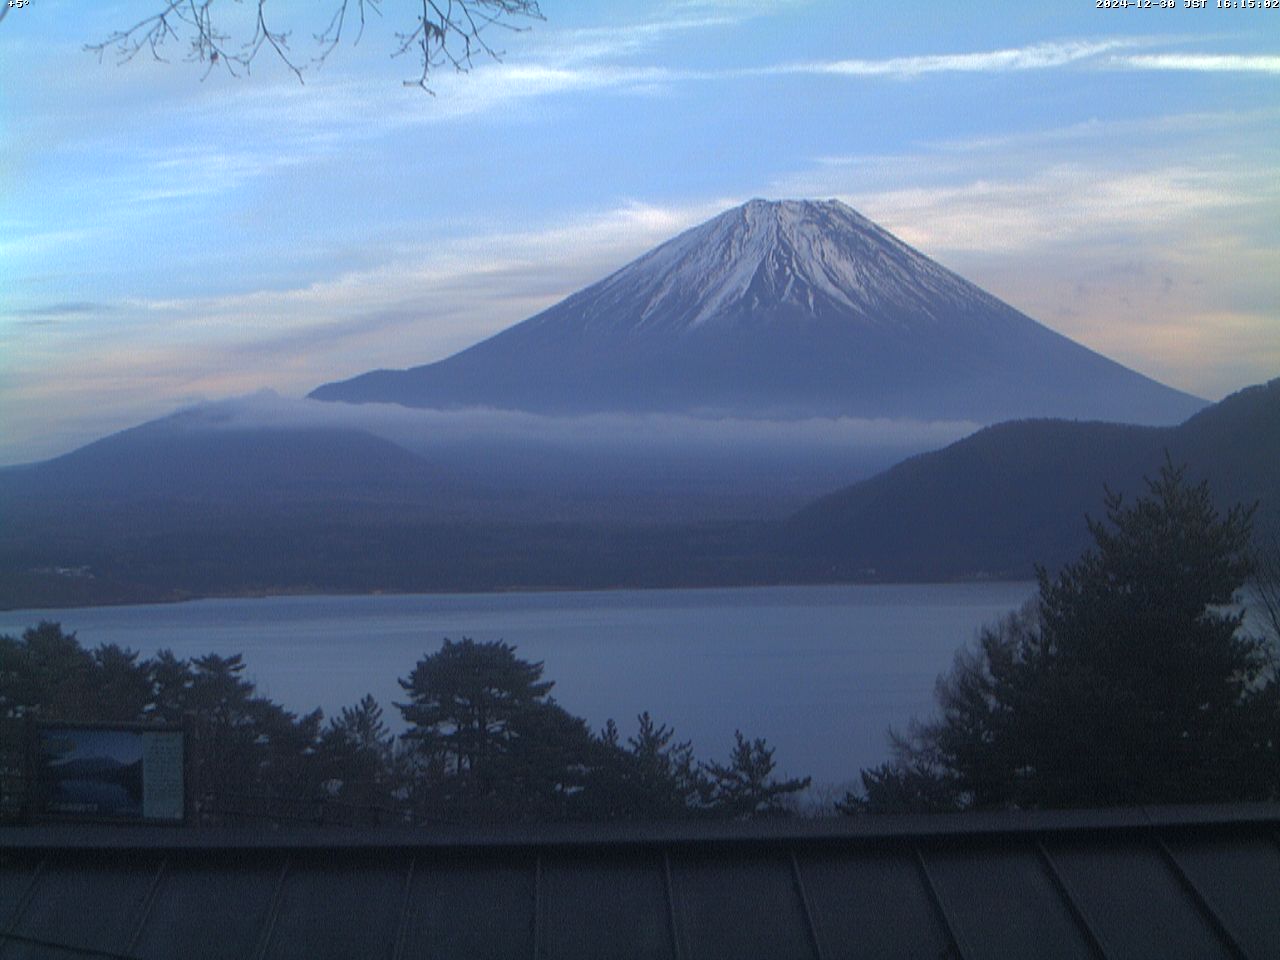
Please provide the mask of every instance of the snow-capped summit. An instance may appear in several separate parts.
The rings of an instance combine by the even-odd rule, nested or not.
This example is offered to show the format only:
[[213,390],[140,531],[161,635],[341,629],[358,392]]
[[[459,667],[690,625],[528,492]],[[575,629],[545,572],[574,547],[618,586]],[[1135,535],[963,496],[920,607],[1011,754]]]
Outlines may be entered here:
[[690,229],[551,308],[443,361],[402,371],[377,371],[316,389],[313,398],[430,407],[488,406],[558,413],[620,410],[791,417],[843,416],[992,420],[1033,416],[1060,416],[1152,423],[1179,423],[1204,403],[1157,383],[1054,333],[913,249],[839,201],[768,201],[756,199]]
[[599,314],[592,321],[679,332],[708,324],[727,326],[756,317],[773,320],[771,312],[794,307],[796,317],[832,312],[877,326],[887,320],[886,307],[900,320],[929,321],[939,299],[952,300],[987,295],[917,252],[837,200],[770,202],[756,198],[668,241],[579,295],[599,302],[607,298],[642,306],[639,316]]

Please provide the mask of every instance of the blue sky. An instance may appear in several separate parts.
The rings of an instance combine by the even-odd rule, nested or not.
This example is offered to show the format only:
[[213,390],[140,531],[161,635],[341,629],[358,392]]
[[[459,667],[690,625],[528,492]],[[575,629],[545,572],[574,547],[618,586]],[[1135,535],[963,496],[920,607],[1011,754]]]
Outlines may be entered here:
[[[872,5],[833,0],[615,2],[546,0],[528,32],[492,35],[502,62],[478,61],[470,75],[435,74],[432,96],[401,82],[416,75],[412,59],[391,59],[395,33],[412,21],[412,4],[387,0],[357,46],[344,45],[301,83],[264,53],[246,79],[203,70],[171,46],[171,63],[100,61],[82,48],[152,12],[158,3],[32,0],[0,21],[0,464],[43,458],[186,404],[269,388],[295,397],[330,379],[436,360],[547,306],[684,228],[751,197],[838,197],[943,263],[1051,327],[1160,380],[1211,399],[1280,374],[1280,9],[1097,9],[1092,0],[969,4],[918,2]],[[318,0],[271,0],[301,60],[310,57]]]

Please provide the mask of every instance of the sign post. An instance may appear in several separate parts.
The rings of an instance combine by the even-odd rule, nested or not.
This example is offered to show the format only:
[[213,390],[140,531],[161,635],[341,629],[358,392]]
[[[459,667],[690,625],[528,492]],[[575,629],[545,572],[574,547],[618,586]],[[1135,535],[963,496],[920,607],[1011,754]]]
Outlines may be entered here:
[[183,727],[168,725],[42,722],[37,724],[29,746],[33,818],[41,820],[65,820],[141,824],[184,824],[188,816],[188,779],[185,760],[187,742]]

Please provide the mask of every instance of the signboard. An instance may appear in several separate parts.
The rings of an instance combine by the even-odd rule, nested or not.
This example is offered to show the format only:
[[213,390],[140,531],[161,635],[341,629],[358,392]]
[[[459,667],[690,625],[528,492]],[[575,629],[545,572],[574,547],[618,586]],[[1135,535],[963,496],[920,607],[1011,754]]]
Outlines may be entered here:
[[132,822],[182,823],[185,819],[185,738],[182,728],[132,725],[42,723],[36,727],[32,755],[36,791],[35,816],[62,819]]

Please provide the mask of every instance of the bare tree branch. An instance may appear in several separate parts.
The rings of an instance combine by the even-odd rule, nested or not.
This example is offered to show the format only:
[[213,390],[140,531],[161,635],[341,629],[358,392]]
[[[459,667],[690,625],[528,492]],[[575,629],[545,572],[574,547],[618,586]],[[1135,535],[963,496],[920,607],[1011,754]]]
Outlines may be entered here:
[[[162,0],[154,13],[86,48],[101,58],[110,51],[121,65],[146,52],[156,61],[167,62],[166,47],[187,45],[184,60],[206,64],[205,76],[220,67],[235,77],[248,72],[260,53],[266,48],[302,83],[307,67],[321,65],[341,42],[354,9],[360,22],[352,44],[360,42],[370,13],[382,16],[385,0],[332,0],[332,11],[324,29],[312,35],[317,48],[313,57],[299,59],[289,45],[292,30],[278,29],[268,18],[265,0],[256,0],[252,28],[244,39],[237,40],[216,14],[228,9],[225,0]],[[417,0],[416,22],[411,30],[395,32],[395,57],[414,52],[421,66],[420,75],[404,83],[430,91],[427,80],[432,70],[447,66],[460,73],[470,70],[477,55],[499,60],[502,52],[491,46],[484,33],[491,28],[513,31],[528,29],[510,22],[516,18],[543,19],[536,0]]]
[[[343,0],[335,10],[328,26],[324,31],[315,35],[316,42],[321,46],[316,58],[316,63],[322,63],[340,42],[346,22],[346,17],[349,5],[348,0]],[[357,8],[359,16],[359,27],[353,44],[359,42],[363,35],[366,24],[366,8],[381,17],[380,0],[357,0]]]

